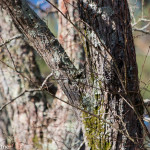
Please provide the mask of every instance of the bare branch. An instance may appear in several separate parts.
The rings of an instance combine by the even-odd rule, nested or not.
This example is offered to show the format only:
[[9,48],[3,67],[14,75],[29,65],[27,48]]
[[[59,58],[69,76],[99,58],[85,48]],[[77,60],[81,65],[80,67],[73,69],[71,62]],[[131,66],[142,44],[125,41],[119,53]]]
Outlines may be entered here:
[[148,30],[144,30],[139,28],[135,28],[134,26],[133,31],[143,32],[142,33],[146,34],[150,34],[150,31]]
[[48,75],[43,82],[40,88],[40,89],[44,89],[43,88],[47,81],[53,74],[54,73],[52,73]]
[[15,35],[15,36],[7,40],[0,44],[0,48],[1,47],[11,42],[12,40],[22,38],[24,36],[21,34],[17,35]]
[[16,97],[12,99],[1,107],[0,110],[1,111],[8,105],[10,104],[22,96],[26,93],[28,92],[41,91],[40,89],[34,89],[32,90],[25,90],[20,94]]

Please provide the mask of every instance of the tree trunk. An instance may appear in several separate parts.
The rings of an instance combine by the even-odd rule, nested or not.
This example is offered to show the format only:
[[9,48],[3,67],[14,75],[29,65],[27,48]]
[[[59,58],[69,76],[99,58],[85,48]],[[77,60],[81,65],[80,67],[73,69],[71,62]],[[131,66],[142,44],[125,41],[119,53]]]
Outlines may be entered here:
[[[0,144],[6,145],[11,144],[18,150],[21,148],[25,150],[26,149],[34,149],[38,148],[43,150],[48,148],[52,150],[65,150],[70,149],[74,150],[78,149],[83,141],[83,137],[81,129],[81,124],[76,119],[76,117],[72,110],[71,106],[65,104],[59,100],[55,99],[50,108],[47,107],[49,104],[44,93],[35,91],[26,93],[12,103],[7,106],[7,109],[3,108],[0,120],[0,137],[4,142]],[[21,39],[15,39],[7,45],[8,49],[10,52],[12,59],[12,61],[6,47],[2,47],[2,61],[7,64],[11,66],[13,61],[18,72],[18,73],[10,68],[1,62],[0,66],[1,68],[1,75],[0,80],[1,87],[0,91],[4,94],[1,94],[1,107],[10,100],[15,97],[19,95],[24,90],[35,88],[34,83],[38,89],[40,85],[42,79],[43,80],[40,74],[39,69],[35,61],[35,56],[31,47]],[[16,35],[20,34],[16,29],[11,21],[7,22],[7,20],[1,16],[4,16],[10,19],[10,18],[3,9],[0,16],[1,20],[0,26],[1,28],[1,35],[3,35],[3,41],[1,38],[1,43],[6,40]],[[56,96],[61,99],[66,100],[66,98],[59,86]],[[27,80],[24,76],[32,80],[32,82]],[[54,91],[53,86],[50,89]],[[8,133],[13,130],[12,134]],[[23,77],[20,75],[23,74]],[[9,115],[7,114],[9,111]]]
[[[82,145],[83,141],[82,126],[81,121],[76,118],[76,115],[72,107],[62,102],[56,98],[54,101],[52,109],[56,117],[56,121],[52,123],[54,127],[53,128],[52,130],[56,131],[53,133],[55,142],[59,147],[60,150],[67,150],[67,148],[73,150],[77,150],[80,146],[84,147],[84,145]],[[82,54],[82,47],[80,42],[79,44],[79,39],[78,35],[71,25],[63,16],[59,14],[58,31],[59,42],[62,44],[63,48],[65,48],[66,52],[74,63],[74,65],[78,68],[82,66],[81,61],[84,58],[81,58]],[[62,0],[59,0],[59,8],[64,14],[69,16],[72,20],[74,22],[75,22],[75,18],[74,14],[75,12],[74,7]],[[67,98],[61,89],[59,85],[58,84],[58,89],[56,95],[57,98],[64,100],[68,102]],[[73,1],[71,0],[70,2],[73,6]],[[69,33],[68,35],[68,31],[70,31]]]
[[[10,42],[7,46],[4,45],[1,49],[0,77],[0,83],[1,87],[0,91],[2,94],[1,104],[1,108],[7,103],[11,100],[19,95],[25,90],[24,94],[17,98],[1,110],[1,118],[0,116],[1,124],[1,128],[3,139],[7,142],[3,143],[16,148],[17,150],[22,149],[26,150],[39,148],[40,149],[47,149],[51,141],[48,137],[48,131],[47,127],[50,122],[47,122],[50,120],[49,115],[49,111],[52,110],[48,108],[48,103],[47,103],[45,94],[39,91],[34,91],[35,86],[38,87],[43,79],[41,77],[39,70],[35,61],[35,56],[33,52],[33,48],[30,47],[24,40],[16,38]],[[0,20],[1,36],[0,43],[2,43],[10,38],[18,35],[19,33],[14,26],[11,20],[6,11],[2,10],[0,12],[0,16],[1,22]],[[13,134],[10,134],[7,131],[11,130]],[[31,93],[26,91],[31,90]]]
[[[1,145],[5,146],[13,143],[10,143],[13,141],[11,129],[10,120],[8,117],[8,113],[7,110],[3,110],[0,114],[1,115],[0,120],[0,141]],[[1,88],[0,93],[0,106],[2,106],[4,97],[3,93],[1,92],[2,88],[1,86],[0,90]]]
[[[86,64],[86,73],[83,77],[80,70],[76,69],[64,50],[60,44],[46,26],[32,10],[28,6],[24,0],[9,1],[1,0],[0,4],[8,10],[14,21],[21,31],[23,33],[44,59],[48,66],[50,66],[53,70],[55,78],[59,81],[60,86],[68,98],[71,105],[75,105],[81,110],[83,111],[83,123],[89,147],[93,150],[100,149],[110,149],[115,150],[124,149],[128,150],[137,149],[143,149],[142,141],[143,142],[142,128],[146,131],[147,135],[149,134],[146,129],[141,116],[143,114],[142,99],[139,91],[138,74],[131,27],[130,22],[130,16],[127,1],[122,1],[118,0],[114,1],[97,1],[84,2],[80,0],[78,2],[81,17],[86,23],[84,33],[87,35],[81,35],[86,39],[84,43],[87,63]],[[79,108],[80,104],[83,108]]]
[[[88,65],[87,66],[88,74],[92,81],[86,84],[95,86],[96,88],[92,88],[90,93],[93,93],[92,97],[96,96],[95,102],[95,106],[96,110],[94,108],[95,113],[100,115],[114,125],[118,129],[123,129],[124,135],[117,130],[110,126],[108,123],[106,124],[101,123],[104,127],[100,127],[100,122],[93,123],[93,117],[85,119],[85,127],[88,128],[87,133],[90,145],[92,149],[99,149],[96,147],[100,147],[102,149],[109,149],[110,147],[114,150],[124,149],[128,150],[135,149],[143,149],[139,147],[143,140],[141,121],[144,127],[144,124],[141,117],[143,113],[142,99],[139,90],[138,73],[136,61],[135,49],[133,41],[132,32],[130,21],[130,15],[127,1],[122,1],[118,0],[114,1],[90,1],[78,0],[78,4],[80,12],[80,16],[83,21],[86,22],[85,26],[86,36],[90,39],[90,43],[87,39],[87,59]],[[98,132],[93,137],[93,130]],[[134,140],[127,138],[127,133]],[[101,140],[95,136],[99,135]],[[93,129],[93,125],[96,127]],[[99,88],[99,90],[95,89]]]

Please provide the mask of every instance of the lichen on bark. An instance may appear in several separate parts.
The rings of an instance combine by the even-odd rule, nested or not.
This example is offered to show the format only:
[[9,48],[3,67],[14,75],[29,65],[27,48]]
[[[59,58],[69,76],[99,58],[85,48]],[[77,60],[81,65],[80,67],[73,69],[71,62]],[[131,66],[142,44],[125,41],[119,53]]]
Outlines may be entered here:
[[[98,149],[105,150],[110,150],[111,146],[111,143],[109,141],[109,134],[108,136],[105,132],[105,126],[103,122],[101,120],[96,117],[90,115],[86,113],[83,113],[82,118],[83,116],[83,122],[85,129],[85,135],[87,139],[89,147],[92,149],[90,150],[100,150]],[[96,107],[94,111],[93,110],[93,114],[98,115],[99,117],[103,117],[100,115],[102,114],[98,112],[102,110],[98,108],[100,107]]]

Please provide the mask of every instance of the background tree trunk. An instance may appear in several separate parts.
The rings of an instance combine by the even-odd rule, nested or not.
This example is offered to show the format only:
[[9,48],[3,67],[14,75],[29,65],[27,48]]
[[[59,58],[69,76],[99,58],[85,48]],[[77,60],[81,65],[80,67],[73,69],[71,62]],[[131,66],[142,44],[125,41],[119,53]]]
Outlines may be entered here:
[[[56,131],[51,135],[54,135],[55,143],[57,143],[58,146],[59,144],[59,149],[63,150],[67,150],[67,147],[72,150],[76,150],[80,147],[84,148],[83,141],[82,127],[81,120],[77,120],[77,117],[72,107],[67,104],[64,103],[57,99],[54,99],[53,107],[52,108],[57,119],[54,123],[53,121],[54,126],[53,130]],[[72,61],[77,68],[81,68],[83,65],[83,51],[82,46],[79,40],[79,36],[70,23],[60,14],[59,13],[58,32],[58,37],[59,41]],[[59,1],[58,5],[60,10],[62,11],[64,15],[68,16],[72,21],[74,24],[77,20],[77,13],[75,10],[74,6],[74,2],[72,0],[68,1],[60,0]],[[58,84],[58,89],[56,95],[56,97],[63,100],[68,101],[68,100],[64,93],[61,89],[59,85]]]
[[[6,146],[4,145],[11,144],[11,139],[13,142],[13,138],[11,137],[12,135],[10,121],[10,119],[9,119],[7,110],[3,110],[0,114],[1,115],[0,120],[0,144]],[[1,107],[3,103],[2,100],[4,100],[3,94],[4,93],[0,93],[0,105]],[[0,88],[1,89],[2,89],[2,87]],[[0,91],[1,92],[1,90]]]
[[[12,135],[3,135],[5,140],[7,140],[5,144],[13,144],[12,146],[19,150],[20,148],[26,150],[39,148],[40,149],[47,149],[48,145],[51,141],[48,137],[48,131],[47,126],[49,125],[51,118],[49,118],[48,114],[50,110],[45,94],[42,92],[33,90],[32,92],[26,92],[21,96],[1,110],[1,122],[7,126],[1,126],[1,130],[4,134],[10,127],[9,122],[5,123],[7,119],[10,120],[11,126]],[[15,39],[5,46],[1,47],[1,52],[0,75],[0,83],[1,87],[0,92],[3,93],[1,101],[1,107],[17,96],[25,90],[31,90],[38,87],[43,80],[40,74],[39,69],[35,61],[35,55],[32,48],[25,42],[21,39]],[[11,20],[6,11],[2,10],[0,12],[0,20],[1,18],[0,25],[1,31],[0,36],[1,34],[0,44],[12,37],[19,34],[18,30],[14,26]],[[7,113],[3,117],[2,113],[4,114],[5,111]],[[9,138],[13,140],[11,142]],[[6,66],[9,65],[10,67]]]

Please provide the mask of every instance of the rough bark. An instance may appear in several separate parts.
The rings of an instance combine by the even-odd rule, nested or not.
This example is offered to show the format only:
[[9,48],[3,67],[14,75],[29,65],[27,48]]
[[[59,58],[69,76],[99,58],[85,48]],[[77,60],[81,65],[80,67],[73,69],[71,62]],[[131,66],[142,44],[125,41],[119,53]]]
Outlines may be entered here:
[[[111,149],[116,150],[121,149],[125,149],[129,150],[142,148],[142,130],[141,123],[145,127],[140,115],[142,115],[141,98],[139,91],[136,60],[131,28],[130,23],[130,17],[128,9],[127,1],[91,1],[85,3],[79,0],[79,5],[81,17],[91,27],[86,27],[87,38],[91,37],[91,43],[88,39],[85,43],[86,47],[85,51],[87,54],[87,64],[86,71],[87,75],[85,80],[80,80],[80,85],[77,79],[81,74],[74,66],[62,47],[44,24],[27,5],[24,0],[9,1],[1,0],[0,4],[8,10],[14,21],[21,31],[28,39],[45,61],[54,71],[54,75],[56,79],[64,79],[59,81],[59,84],[71,103],[75,104],[80,102],[84,109],[99,116],[98,118],[86,113],[83,113],[84,122],[83,122],[86,132],[85,136],[87,136],[89,146],[94,150],[97,149]],[[128,104],[129,102],[132,107],[131,108]],[[140,119],[141,125],[139,122]]]
[[[83,142],[83,135],[81,129],[81,122],[78,120],[77,119],[72,107],[64,103],[57,99],[54,99],[54,101],[52,105],[52,109],[50,113],[50,117],[53,118],[54,118],[54,121],[53,119],[48,127],[49,131],[49,136],[52,142],[50,145],[51,145],[50,149],[55,150],[77,150]],[[68,100],[67,98],[59,86],[56,95],[59,98],[66,101]]]
[[[1,117],[0,118],[0,144],[4,146],[9,145],[11,146],[12,142],[13,144],[13,139],[12,135],[11,128],[10,120],[8,116],[8,112],[6,110],[2,110],[4,111],[0,113]],[[4,96],[1,90],[0,91],[0,106],[2,106],[3,102],[2,100],[4,99]],[[2,87],[1,88],[2,90]]]
[[[32,149],[47,149],[51,141],[48,134],[50,130],[46,127],[50,125],[51,118],[50,117],[51,109],[48,108],[48,102],[46,101],[46,97],[44,93],[36,91],[31,92],[26,92],[21,96],[1,110],[0,111],[0,122],[1,138],[3,137],[4,142],[4,146],[10,145],[12,149],[14,148],[18,150],[21,149],[27,150]],[[0,48],[1,52],[0,61],[1,59],[0,66],[0,87],[1,99],[0,103],[1,108],[7,103],[11,100],[19,95],[25,90],[30,90],[38,87],[43,80],[41,77],[39,70],[35,61],[35,56],[33,52],[33,48],[30,47],[24,40],[20,39],[15,39],[5,46]],[[15,36],[16,35],[20,34],[14,26],[9,15],[4,10],[0,10],[0,36],[1,34],[0,40],[0,44],[7,40]],[[7,67],[8,64],[12,68]]]
[[[78,149],[83,141],[83,138],[81,130],[81,124],[76,119],[76,117],[72,110],[71,106],[65,104],[57,99],[55,99],[50,108],[47,108],[48,103],[44,94],[35,91],[34,93],[28,93],[22,96],[14,102],[1,111],[0,124],[0,128],[1,132],[0,137],[3,141],[3,145],[13,144],[16,149],[34,149],[39,148],[39,149],[64,150],[70,149],[74,150]],[[3,52],[2,55],[2,61],[12,66],[12,61],[14,61],[17,70],[30,79],[35,83],[33,83],[25,79],[18,74],[16,70],[12,70],[5,65],[1,63],[0,65],[1,69],[1,74],[0,81],[1,86],[0,90],[3,95],[1,93],[1,107],[11,99],[19,95],[24,89],[39,87],[42,79],[39,70],[35,61],[35,56],[31,47],[21,39],[15,39],[7,45],[9,51],[13,60],[11,60],[9,55],[5,46],[1,48]],[[13,24],[10,18],[4,10],[0,12],[0,20],[1,34],[3,38],[0,43],[5,42],[2,40],[7,40],[15,35],[18,35],[19,33]],[[67,99],[59,86],[56,96],[61,99],[65,100]],[[50,91],[55,91],[51,86]],[[12,134],[8,133],[14,129]],[[32,84],[37,84],[36,87]],[[8,138],[12,139],[11,142]],[[4,85],[4,80],[6,82]],[[1,16],[5,16],[4,18]],[[9,128],[11,129],[9,132]]]
[[[79,35],[81,34],[75,30],[73,25],[63,16],[59,12],[59,27],[58,31],[59,39],[60,44],[63,46],[67,54],[75,66],[77,68],[78,68],[82,69],[84,66],[84,59],[85,59],[83,47],[82,42]],[[62,13],[70,19],[72,23],[80,29],[81,23],[79,20],[79,13],[77,8],[76,10],[77,5],[75,4],[77,3],[72,0],[64,1],[65,0],[60,0],[59,3],[59,8]]]
[[[99,111],[106,113],[103,117],[111,122],[119,129],[126,128],[130,136],[141,145],[143,136],[142,129],[138,116],[142,120],[141,115],[143,114],[142,99],[139,90],[138,73],[136,61],[135,49],[133,41],[132,32],[130,21],[130,15],[127,1],[122,1],[118,0],[112,1],[85,1],[79,0],[78,4],[80,12],[80,16],[83,21],[88,24],[85,24],[85,28],[87,35],[91,42],[91,43],[87,41],[89,48],[86,52],[91,55],[88,61],[88,71],[89,77],[93,78],[93,85],[94,85],[101,90],[97,91],[96,89],[91,89],[91,93],[96,90],[97,96],[96,105]],[[115,129],[111,128],[108,124],[106,124],[102,138],[104,138],[104,143],[98,143],[104,148],[104,144],[109,148],[109,144],[111,145],[111,149],[115,150],[124,149],[142,149],[135,144],[129,139],[125,136],[120,133]],[[91,146],[96,149],[94,142],[95,142],[95,137],[88,137],[91,141]],[[125,98],[129,104],[133,106],[136,112],[125,102]],[[90,125],[86,122],[87,126]],[[88,134],[91,133],[87,130]],[[143,120],[142,122],[143,126],[144,126]],[[100,82],[100,86],[98,85]],[[97,131],[99,130],[97,127]]]
[[75,83],[75,79],[81,74],[74,66],[67,55],[63,48],[59,43],[58,41],[47,27],[45,23],[33,12],[28,5],[25,0],[19,1],[0,1],[1,6],[5,7],[10,14],[13,19],[14,23],[18,26],[19,30],[24,34],[30,43],[38,52],[43,58],[49,67],[54,70],[53,73],[56,79],[59,80],[59,83],[61,87],[67,96],[69,100],[73,103],[78,103],[78,102],[80,98],[79,90],[77,84]]
[[[56,121],[52,123],[54,127],[53,128],[52,130],[56,132],[53,132],[53,134],[54,140],[57,145],[59,145],[59,149],[64,150],[68,148],[68,149],[75,150],[79,149],[79,148],[83,142],[83,136],[81,127],[82,127],[81,121],[76,118],[76,115],[72,107],[64,103],[57,99],[54,99],[53,107],[52,108],[56,118]],[[82,47],[80,41],[79,43],[79,38],[77,33],[73,28],[69,22],[61,15],[59,14],[58,32],[59,41],[72,61],[74,62],[74,64],[77,68],[81,67],[81,63],[82,51]],[[60,0],[58,4],[59,8],[64,14],[64,15],[68,15],[72,20],[74,23],[77,18],[74,15],[76,14],[74,9],[72,0],[68,3],[72,4],[72,5],[67,5],[69,4],[62,0]],[[69,100],[67,98],[61,89],[59,85],[58,84],[58,89],[56,95],[57,98],[67,101]]]

